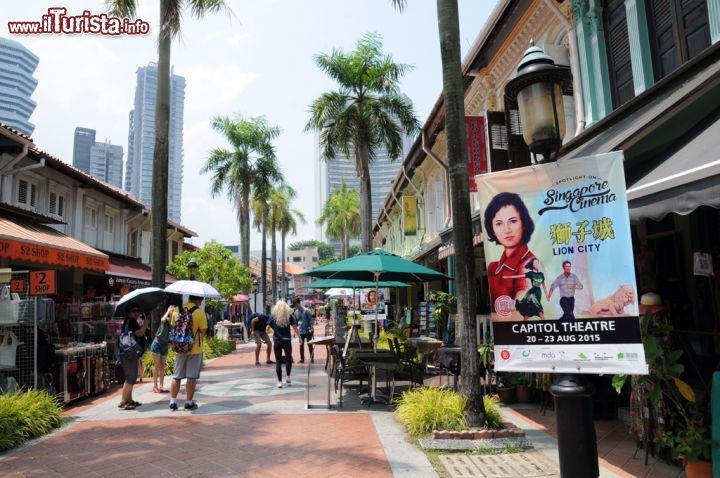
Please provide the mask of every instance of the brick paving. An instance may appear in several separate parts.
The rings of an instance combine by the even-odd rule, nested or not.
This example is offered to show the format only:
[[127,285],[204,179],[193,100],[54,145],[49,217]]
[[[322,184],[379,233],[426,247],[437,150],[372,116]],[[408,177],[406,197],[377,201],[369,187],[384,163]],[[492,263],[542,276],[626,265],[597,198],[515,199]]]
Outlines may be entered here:
[[[151,393],[152,383],[137,384],[133,397],[144,405],[131,412],[117,409],[118,389],[68,408],[65,415],[71,419],[68,426],[33,444],[0,457],[0,476],[161,476],[183,477],[192,476],[295,477],[393,477],[390,463],[379,438],[373,413],[386,407],[375,408],[371,413],[357,408],[351,392],[345,409],[329,412],[305,411],[305,386],[309,364],[293,364],[293,386],[277,390],[274,365],[254,366],[254,345],[241,345],[234,353],[211,361],[204,367],[196,396],[201,408],[193,412],[182,411],[184,386],[179,397],[180,411],[172,413],[168,407],[168,395]],[[311,400],[317,404],[326,396],[325,347],[316,349],[316,363],[311,370]],[[298,360],[298,345],[294,343],[294,358]]]
[[[645,450],[637,450],[634,436],[629,433],[629,425],[618,420],[611,421],[596,421],[595,426],[598,443],[598,453],[600,466],[622,478],[681,478],[686,476],[680,467],[670,465],[656,458],[650,457],[647,465],[645,465]],[[512,408],[511,412],[530,422],[538,429],[544,431],[556,439],[557,435],[555,411],[548,409],[544,417],[540,412],[540,407],[517,406]]]

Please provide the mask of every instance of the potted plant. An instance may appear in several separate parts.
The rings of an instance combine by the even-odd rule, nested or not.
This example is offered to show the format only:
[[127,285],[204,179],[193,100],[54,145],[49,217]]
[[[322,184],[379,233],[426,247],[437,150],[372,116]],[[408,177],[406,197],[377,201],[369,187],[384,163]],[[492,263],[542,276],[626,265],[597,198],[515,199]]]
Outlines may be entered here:
[[522,373],[517,373],[515,377],[516,391],[516,395],[518,403],[528,403],[531,401],[533,392],[532,385],[532,380],[528,374]]
[[[638,387],[649,391],[642,406],[651,406],[657,410],[662,399],[668,404],[668,419],[664,433],[654,439],[656,444],[669,448],[674,458],[683,460],[687,478],[708,478],[712,476],[711,466],[709,462],[711,445],[710,433],[704,423],[702,415],[698,413],[695,394],[691,386],[680,378],[685,366],[679,361],[683,354],[683,350],[671,350],[670,335],[671,327],[659,320],[655,314],[648,313],[641,320],[644,350],[649,374],[635,377]],[[613,379],[613,385],[619,395],[629,376],[617,374]]]
[[504,404],[510,404],[515,402],[516,398],[516,387],[512,373],[502,372],[498,372],[496,375],[496,392],[500,400]]
[[666,446],[670,449],[674,459],[680,459],[683,463],[687,478],[712,478],[711,451],[712,442],[708,428],[703,425],[703,419],[700,414],[696,414],[691,417],[687,417],[688,423],[683,419],[673,430],[667,432],[656,440],[658,444]]

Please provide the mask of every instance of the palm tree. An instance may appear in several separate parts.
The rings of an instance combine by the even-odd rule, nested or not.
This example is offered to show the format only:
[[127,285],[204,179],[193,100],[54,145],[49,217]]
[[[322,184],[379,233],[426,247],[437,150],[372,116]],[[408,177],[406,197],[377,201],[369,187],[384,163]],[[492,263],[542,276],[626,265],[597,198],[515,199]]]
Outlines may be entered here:
[[267,289],[267,244],[266,240],[267,236],[268,208],[268,203],[267,196],[256,191],[250,201],[250,206],[253,216],[253,225],[257,231],[261,233],[262,240],[261,251],[261,263],[260,282],[261,286],[260,288],[263,299],[263,313],[269,313],[264,303],[268,300]]
[[[479,360],[477,360],[476,315],[476,298],[474,292],[474,248],[472,240],[470,197],[468,181],[467,156],[463,83],[460,50],[459,21],[457,0],[437,0],[437,11],[443,74],[443,85],[446,132],[451,189],[451,206],[453,221],[453,242],[455,247],[456,267],[457,310],[462,323],[462,345],[461,393],[467,400],[465,415],[470,427],[479,427],[483,425],[485,414],[480,384]],[[406,0],[391,0],[392,4],[401,11],[406,5]]]
[[271,210],[273,215],[277,217],[276,222],[276,226],[281,238],[281,286],[280,293],[282,298],[287,298],[287,285],[285,271],[285,248],[287,234],[296,234],[298,221],[304,223],[305,219],[302,213],[296,209],[292,208],[292,201],[296,198],[297,194],[295,190],[290,186],[286,184],[280,184],[276,189]]
[[[172,38],[180,34],[182,17],[188,9],[192,15],[202,19],[206,14],[228,9],[223,0],[160,0],[160,15],[157,92],[155,115],[155,140],[153,154],[153,176],[151,224],[152,234],[152,282],[154,286],[164,287],[167,262],[167,222],[168,210],[167,201],[168,191],[169,129],[170,107],[170,63]],[[138,0],[105,0],[109,11],[113,16],[135,18]],[[159,321],[159,314],[153,314],[153,330]]]
[[272,142],[281,132],[280,128],[269,125],[265,117],[253,117],[245,118],[237,113],[234,118],[223,116],[217,116],[211,121],[212,128],[225,136],[233,149],[213,148],[206,163],[201,170],[201,174],[212,172],[211,195],[214,197],[225,189],[228,197],[234,204],[239,222],[240,242],[240,261],[249,268],[250,234],[250,197],[255,189],[262,188],[266,180],[278,181],[281,177]]
[[340,155],[353,158],[360,183],[361,248],[365,252],[372,248],[372,222],[371,183],[369,173],[370,164],[383,146],[392,159],[397,159],[403,152],[403,133],[410,135],[418,131],[420,124],[414,113],[413,106],[399,94],[398,82],[411,67],[405,64],[395,63],[392,57],[383,53],[380,35],[369,33],[362,36],[351,53],[347,54],[337,49],[328,54],[318,54],[313,58],[318,67],[339,84],[339,90],[324,93],[312,103],[309,120],[304,129],[319,131],[323,158],[328,161],[336,159]]
[[347,187],[346,183],[343,181],[340,188],[335,189],[324,205],[321,216],[316,222],[320,225],[325,224],[327,235],[337,240],[341,243],[341,254],[343,260],[349,257],[349,241],[351,237],[356,237],[360,229],[361,224],[360,209],[361,201],[357,190]]

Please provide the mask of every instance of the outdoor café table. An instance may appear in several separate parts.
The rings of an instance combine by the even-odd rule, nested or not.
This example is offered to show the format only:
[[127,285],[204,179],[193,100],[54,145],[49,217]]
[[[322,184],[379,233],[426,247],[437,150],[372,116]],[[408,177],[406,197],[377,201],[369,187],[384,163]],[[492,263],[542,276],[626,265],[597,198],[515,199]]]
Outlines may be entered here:
[[454,388],[457,388],[457,377],[459,376],[461,368],[461,348],[458,346],[444,346],[438,348],[435,352],[433,360],[435,364],[453,374],[454,378]]
[[393,372],[398,368],[398,359],[396,354],[388,350],[379,350],[375,351],[369,350],[352,350],[352,359],[362,363],[370,369],[371,377],[370,394],[366,398],[370,403],[382,401],[376,398],[376,375],[377,369],[387,370]]
[[416,349],[418,353],[423,355],[435,352],[439,348],[443,345],[443,342],[440,340],[428,337],[413,337],[408,339],[408,340]]

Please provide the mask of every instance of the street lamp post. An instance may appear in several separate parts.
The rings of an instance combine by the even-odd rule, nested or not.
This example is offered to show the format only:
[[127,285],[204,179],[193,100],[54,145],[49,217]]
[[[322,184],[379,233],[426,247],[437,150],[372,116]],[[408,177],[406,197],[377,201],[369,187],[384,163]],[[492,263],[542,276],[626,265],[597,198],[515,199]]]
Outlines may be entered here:
[[258,282],[257,278],[255,278],[252,283],[253,289],[253,297],[254,295],[253,304],[253,311],[257,313],[257,300],[258,286]]
[[[556,66],[553,60],[540,48],[531,44],[518,66],[516,77],[507,84],[505,92],[506,100],[517,103],[523,130],[523,137],[533,155],[533,163],[543,163],[555,161],[561,146],[565,128],[565,121],[562,90],[572,81],[570,72]],[[592,401],[593,387],[581,374],[563,374],[557,376],[550,389],[555,401],[561,477],[599,477],[599,470],[596,435],[594,426]]]
[[189,279],[192,280],[196,280],[196,272],[198,268],[198,264],[194,258],[191,258],[187,265],[189,272]]

